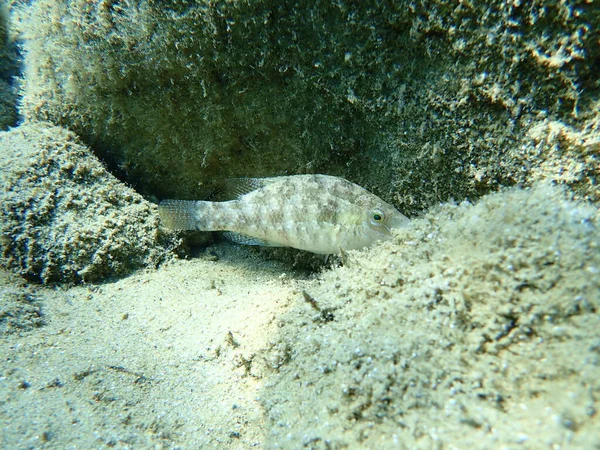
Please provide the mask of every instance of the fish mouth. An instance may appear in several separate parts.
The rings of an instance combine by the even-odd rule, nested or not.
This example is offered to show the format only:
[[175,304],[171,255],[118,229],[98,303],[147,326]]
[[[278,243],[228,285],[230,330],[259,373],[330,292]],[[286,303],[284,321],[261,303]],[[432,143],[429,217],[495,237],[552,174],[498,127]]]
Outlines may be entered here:
[[405,216],[399,212],[395,212],[392,217],[389,218],[388,223],[384,224],[380,224],[380,226],[372,229],[379,235],[380,239],[389,239],[392,235],[392,230],[404,227],[408,225],[409,219]]
[[390,217],[389,225],[385,225],[389,232],[391,232],[391,229],[404,227],[408,225],[410,221],[408,218],[399,212],[395,212],[391,218]]

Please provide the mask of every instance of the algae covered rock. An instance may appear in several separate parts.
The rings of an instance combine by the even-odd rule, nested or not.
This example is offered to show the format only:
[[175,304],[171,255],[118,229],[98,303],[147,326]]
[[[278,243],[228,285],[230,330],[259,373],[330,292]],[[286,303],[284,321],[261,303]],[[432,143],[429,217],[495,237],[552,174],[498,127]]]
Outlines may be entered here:
[[478,204],[441,205],[398,234],[397,240],[365,252],[348,254],[345,266],[325,274],[303,293],[297,306],[281,318],[282,334],[266,357],[276,372],[262,390],[261,398],[267,412],[269,432],[267,448],[446,448],[508,448],[524,442],[531,448],[558,445],[568,439],[573,448],[593,448],[599,445],[600,360],[598,354],[600,339],[600,235],[598,210],[588,204],[570,201],[561,189],[543,183],[530,190],[510,190],[484,197]]
[[16,90],[12,84],[13,79],[16,75],[15,52],[14,44],[10,41],[8,30],[8,18],[9,12],[8,7],[4,2],[0,2],[0,131],[16,124],[17,118],[17,112],[16,107],[17,99]]
[[352,146],[353,123],[347,122],[335,103],[329,104],[316,88],[295,75],[300,69],[295,67],[298,50],[291,54],[285,42],[291,36],[278,36],[286,16],[292,12],[292,4],[284,4],[274,9],[262,2],[146,2],[139,4],[120,4],[53,1],[35,2],[31,9],[31,28],[26,31],[28,56],[22,109],[27,117],[54,121],[77,131],[109,165],[142,192],[162,197],[181,196],[191,198],[205,192],[212,181],[228,177],[306,172],[323,166],[329,159],[326,149],[330,145]]
[[533,2],[429,2],[361,1],[338,2],[256,1],[146,2],[140,3],[39,0],[27,7],[25,32],[27,57],[22,106],[24,116],[56,122],[77,132],[112,169],[142,192],[160,197],[201,198],[214,180],[230,177],[324,172],[353,180],[410,214],[451,198],[476,198],[503,185],[527,184],[540,179],[554,179],[571,185],[583,198],[600,199],[597,170],[600,96],[598,88],[600,11],[593,3],[537,1]]
[[168,257],[168,249],[177,242],[172,235],[159,229],[156,207],[146,201],[142,197],[110,175],[103,166],[72,133],[60,128],[42,124],[30,124],[0,134],[0,177],[3,186],[0,192],[1,264],[30,279],[44,283],[61,282],[97,281],[129,273],[138,268],[157,265]]

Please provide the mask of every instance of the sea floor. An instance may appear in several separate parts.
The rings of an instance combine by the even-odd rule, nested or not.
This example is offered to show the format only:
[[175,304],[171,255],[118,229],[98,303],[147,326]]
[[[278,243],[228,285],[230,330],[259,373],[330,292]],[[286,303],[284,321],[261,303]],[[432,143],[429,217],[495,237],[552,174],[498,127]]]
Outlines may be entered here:
[[293,269],[288,262],[271,258],[267,252],[222,242],[187,260],[179,260],[111,282],[70,287],[40,287],[5,271],[0,272],[1,319],[0,352],[0,447],[15,449],[44,448],[206,448],[211,449],[294,448],[425,448],[588,449],[600,447],[600,316],[600,296],[597,209],[568,199],[560,189],[547,185],[528,190],[510,190],[486,197],[476,204],[444,204],[416,219],[393,240],[365,251],[354,251],[311,274]]

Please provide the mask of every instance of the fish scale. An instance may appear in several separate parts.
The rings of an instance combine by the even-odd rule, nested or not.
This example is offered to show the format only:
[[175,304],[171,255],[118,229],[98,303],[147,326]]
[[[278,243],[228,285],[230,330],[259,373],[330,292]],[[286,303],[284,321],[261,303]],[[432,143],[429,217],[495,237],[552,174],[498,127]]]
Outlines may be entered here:
[[227,237],[239,243],[252,245],[287,246],[322,254],[337,253],[341,251],[365,247],[377,241],[390,238],[392,229],[405,226],[409,220],[389,204],[357,185],[341,178],[325,175],[296,175],[279,177],[228,180],[230,190],[235,193],[236,199],[222,202],[171,200],[163,200],[159,205],[159,213],[164,224],[170,228],[205,231],[224,231]]

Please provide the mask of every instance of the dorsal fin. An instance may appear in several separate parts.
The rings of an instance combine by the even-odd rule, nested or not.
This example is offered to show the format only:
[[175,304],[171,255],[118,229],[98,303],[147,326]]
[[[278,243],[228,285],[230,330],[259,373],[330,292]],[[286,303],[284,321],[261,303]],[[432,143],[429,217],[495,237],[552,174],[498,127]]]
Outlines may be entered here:
[[237,199],[244,195],[256,190],[262,188],[276,180],[276,176],[269,178],[232,178],[223,180],[220,184],[218,192],[218,197],[220,201]]

